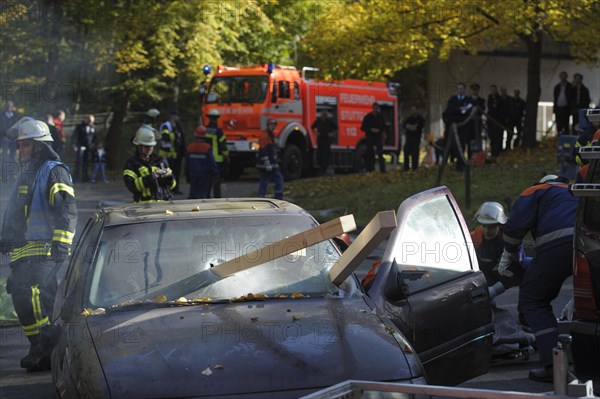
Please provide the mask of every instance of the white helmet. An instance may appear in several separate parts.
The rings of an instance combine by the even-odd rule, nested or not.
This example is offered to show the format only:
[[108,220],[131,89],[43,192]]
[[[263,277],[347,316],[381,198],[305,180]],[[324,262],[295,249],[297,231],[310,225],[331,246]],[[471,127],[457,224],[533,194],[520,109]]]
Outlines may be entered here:
[[497,202],[484,202],[479,208],[475,215],[477,222],[481,224],[505,224],[507,220],[504,210],[501,204]]
[[151,146],[155,146],[157,143],[156,139],[158,134],[155,129],[148,125],[144,124],[136,131],[135,136],[132,142],[135,145]]
[[210,117],[220,117],[220,113],[216,108],[215,110],[214,108],[210,110],[207,115]]
[[48,125],[44,122],[33,118],[25,116],[23,117],[7,130],[7,137],[14,140],[21,140],[32,139],[38,141],[53,141]]
[[147,111],[146,111],[145,115],[152,118],[155,118],[160,115],[160,111],[154,108],[152,108]]
[[556,180],[557,179],[560,177],[554,174],[550,174],[543,177],[539,180],[538,184],[540,184]]

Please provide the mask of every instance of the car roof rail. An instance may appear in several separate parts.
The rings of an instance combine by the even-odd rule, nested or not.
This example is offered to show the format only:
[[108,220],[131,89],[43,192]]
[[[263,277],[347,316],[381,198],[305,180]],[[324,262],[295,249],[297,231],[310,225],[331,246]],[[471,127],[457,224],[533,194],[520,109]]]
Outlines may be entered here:
[[600,146],[584,146],[579,149],[579,156],[583,159],[589,160],[594,159],[600,159]]
[[573,196],[578,197],[600,197],[600,184],[588,183],[576,183],[569,186],[569,190]]

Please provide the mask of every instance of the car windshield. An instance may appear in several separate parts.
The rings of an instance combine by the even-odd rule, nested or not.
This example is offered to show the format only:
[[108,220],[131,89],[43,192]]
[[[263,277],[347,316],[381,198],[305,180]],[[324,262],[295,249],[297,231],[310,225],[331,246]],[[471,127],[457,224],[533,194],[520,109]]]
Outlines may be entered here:
[[209,269],[226,261],[242,256],[251,261],[254,251],[315,226],[315,222],[310,217],[299,215],[203,218],[122,225],[106,228],[102,235],[94,262],[89,287],[89,302],[96,307],[108,307],[126,302],[152,299],[164,295],[169,302],[182,297],[189,299],[208,298],[212,300],[228,300],[249,294],[264,294],[269,297],[293,295],[320,296],[335,294],[340,290],[328,279],[328,271],[341,255],[331,240],[306,248],[290,248],[291,254],[236,273],[223,279],[216,277]]
[[237,76],[235,77],[217,77],[213,78],[206,98],[206,103],[262,103],[265,101],[268,85],[268,76]]

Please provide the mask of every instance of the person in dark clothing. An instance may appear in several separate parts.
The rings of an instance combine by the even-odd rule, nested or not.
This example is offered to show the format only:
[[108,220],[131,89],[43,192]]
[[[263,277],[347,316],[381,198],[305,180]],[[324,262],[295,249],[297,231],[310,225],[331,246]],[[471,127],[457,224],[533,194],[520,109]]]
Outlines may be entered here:
[[6,290],[12,297],[12,301],[25,335],[30,343],[29,353],[21,360],[20,366],[28,371],[50,370],[50,354],[57,341],[57,327],[52,324],[55,297],[58,284],[56,275],[59,268],[68,259],[77,223],[77,208],[72,180],[67,167],[51,147],[52,138],[47,124],[29,117],[22,117],[7,133],[10,138],[18,142],[21,171],[7,204],[1,231],[1,247],[4,254],[10,256],[10,273],[7,280]]
[[99,172],[100,176],[98,177],[105,183],[110,183],[106,175],[106,169],[107,155],[103,143],[99,141],[95,145],[92,151],[91,158],[92,169],[90,181],[91,183],[95,183]]
[[87,182],[89,180],[88,169],[90,161],[91,150],[96,141],[96,133],[94,123],[95,119],[92,114],[86,116],[84,120],[80,124],[76,126],[73,136],[72,146],[77,155],[74,174],[73,178],[77,181]]
[[573,260],[573,236],[578,198],[569,193],[568,179],[549,174],[533,186],[526,188],[515,202],[503,232],[505,248],[498,266],[498,273],[510,277],[514,274],[507,268],[520,258],[519,248],[526,234],[530,232],[535,242],[535,255],[525,273],[519,290],[519,308],[535,335],[541,367],[530,370],[529,378],[536,381],[551,382],[553,378],[553,356],[552,351],[558,340],[558,327],[551,303],[558,295],[564,281],[572,274]]
[[490,143],[492,157],[498,157],[502,149],[503,134],[505,121],[505,108],[504,101],[498,93],[497,85],[491,85],[489,89],[490,93],[487,100],[487,112],[488,116],[487,123],[487,130]]
[[425,122],[424,118],[418,113],[417,107],[413,105],[410,108],[410,114],[403,123],[403,127],[405,132],[404,159],[403,170],[408,171],[412,166],[412,170],[416,170],[419,165],[419,153],[422,134]]
[[[169,119],[160,126],[161,139],[159,149],[159,156],[164,158],[168,166],[172,169],[173,177],[176,183],[179,184],[179,179],[183,157],[185,156],[186,146],[184,137],[181,126],[179,122],[179,115],[177,111],[173,110],[169,114]],[[180,190],[178,185],[172,193],[180,195],[183,194]]]
[[380,172],[385,174],[385,160],[383,157],[383,143],[385,140],[385,119],[381,113],[379,104],[373,102],[372,111],[365,115],[361,125],[361,129],[365,134],[365,143],[367,147],[366,152],[366,169],[368,173],[374,171],[375,163],[375,155],[374,148],[376,148],[378,159]]
[[210,194],[212,186],[212,177],[220,172],[214,159],[212,148],[210,142],[212,141],[206,137],[206,128],[200,125],[196,130],[195,134],[196,138],[196,142],[192,143],[188,146],[186,151],[184,172],[187,180],[190,184],[190,190],[188,198],[193,199],[210,198]]
[[575,131],[575,126],[579,124],[579,110],[588,108],[591,101],[589,90],[582,82],[583,78],[582,74],[576,72],[573,76],[573,80],[569,103],[572,107],[573,125]]
[[329,164],[329,160],[331,149],[331,144],[338,129],[337,123],[333,119],[329,117],[327,110],[321,110],[318,118],[312,123],[311,128],[317,137],[317,158],[320,170],[320,175],[326,175]]
[[559,75],[560,81],[554,88],[554,100],[553,111],[555,115],[556,128],[558,135],[563,134],[569,134],[570,131],[569,126],[569,121],[572,110],[571,101],[572,84],[567,81],[568,76],[567,72],[563,71]]
[[218,125],[218,120],[220,117],[220,112],[216,109],[211,109],[208,113],[209,123],[205,126],[207,131],[206,137],[210,139],[213,152],[213,156],[220,172],[213,176],[213,198],[221,198],[221,180],[225,173],[227,165],[229,162],[229,152],[227,148],[227,141],[223,131]]
[[17,146],[17,142],[14,140],[10,140],[7,136],[8,129],[14,125],[19,120],[19,116],[12,101],[7,101],[4,109],[0,114],[0,139],[2,151],[2,164],[5,175],[11,175],[16,171],[16,167],[13,166],[15,162],[15,157]]
[[510,98],[508,116],[509,114],[508,123],[508,138],[507,147],[512,149],[513,148],[519,147],[521,141],[523,129],[523,121],[525,113],[526,103],[520,96],[520,89],[514,89],[514,96]]
[[265,134],[261,136],[259,140],[260,148],[257,157],[257,167],[260,176],[258,194],[259,197],[265,197],[267,188],[269,182],[273,182],[274,186],[274,199],[283,199],[283,176],[279,168],[279,161],[274,141],[275,137],[274,133],[277,123],[276,119],[269,119],[267,122],[267,130]]
[[482,115],[485,110],[485,99],[479,95],[480,90],[480,86],[477,82],[470,85],[470,94],[469,101],[475,109],[476,106],[477,111],[473,116],[472,122],[468,126],[469,130],[468,143],[468,159],[472,159],[472,156],[475,151],[483,151],[482,135],[483,129],[483,124]]
[[[452,126],[454,123],[459,124],[465,121],[469,116],[473,105],[465,94],[465,85],[462,83],[457,83],[457,94],[449,98],[445,112],[445,116],[449,128],[447,134],[445,135],[446,139],[450,139],[450,136],[453,135]],[[462,158],[459,154],[464,154],[468,141],[470,132],[469,125],[465,124],[466,125],[457,126],[458,136],[460,142],[460,146],[452,139],[453,143],[451,149],[452,157],[457,159],[456,167],[459,172],[463,170],[464,166],[464,162]]]
[[159,134],[155,129],[148,125],[142,125],[136,132],[132,142],[136,147],[136,154],[127,160],[124,167],[123,174],[124,183],[128,189],[133,195],[133,202],[162,201],[170,200],[172,197],[172,191],[176,186],[177,183],[172,174],[171,169],[167,166],[162,158],[153,153],[154,147],[157,143],[156,138]]

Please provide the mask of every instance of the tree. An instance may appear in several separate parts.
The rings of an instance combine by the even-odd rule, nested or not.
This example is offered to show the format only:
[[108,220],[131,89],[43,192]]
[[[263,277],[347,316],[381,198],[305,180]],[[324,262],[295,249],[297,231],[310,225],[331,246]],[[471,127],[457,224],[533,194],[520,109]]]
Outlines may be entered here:
[[571,52],[579,61],[596,62],[598,55],[597,39],[600,35],[600,26],[595,22],[600,10],[600,2],[593,0],[563,1],[557,0],[423,0],[390,2],[383,0],[360,0],[346,3],[336,15],[330,15],[312,26],[303,43],[310,57],[332,75],[338,77],[349,76],[376,79],[392,75],[392,71],[421,64],[434,56],[446,60],[453,51],[460,50],[476,54],[478,50],[502,48],[521,42],[528,48],[527,105],[523,146],[532,149],[535,145],[537,106],[540,97],[540,71],[542,48],[542,35],[556,41],[570,43]]

